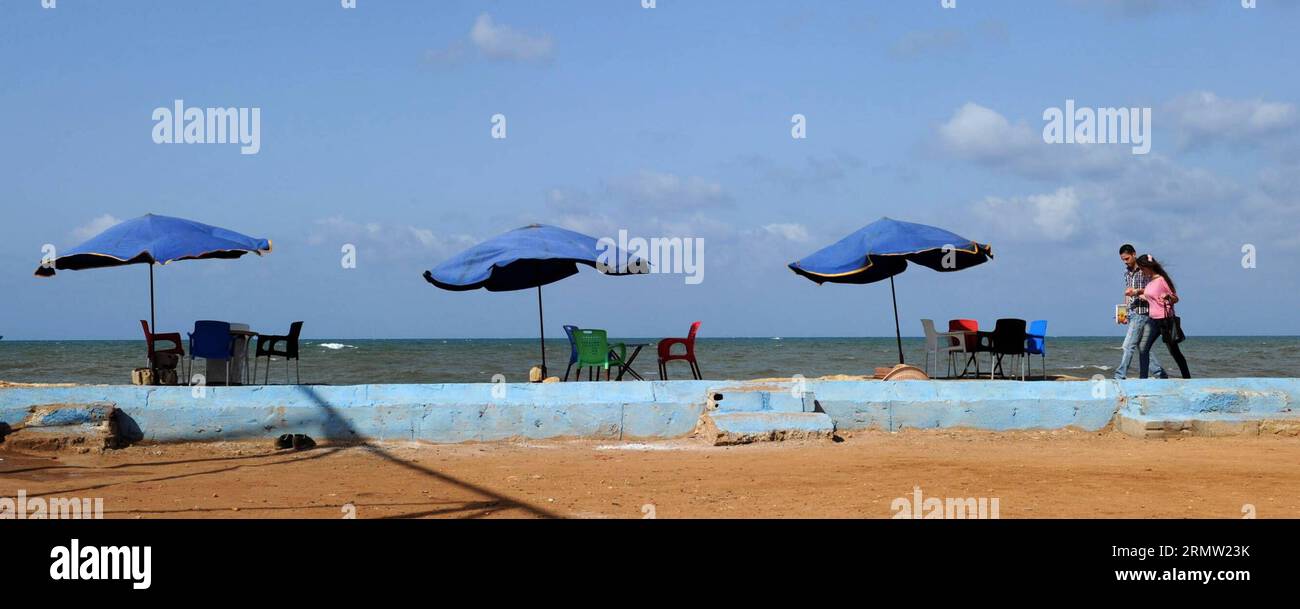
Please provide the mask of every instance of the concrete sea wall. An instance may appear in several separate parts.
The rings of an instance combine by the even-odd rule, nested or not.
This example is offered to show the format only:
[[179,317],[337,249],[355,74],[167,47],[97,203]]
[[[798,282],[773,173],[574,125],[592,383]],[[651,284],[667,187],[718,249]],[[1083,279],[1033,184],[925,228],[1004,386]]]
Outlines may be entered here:
[[1297,429],[1300,419],[1294,403],[1300,394],[1300,379],[1247,379],[1150,380],[1067,382],[966,381],[837,381],[765,382],[671,381],[608,383],[369,385],[345,386],[155,387],[120,386],[0,387],[0,435],[67,424],[86,425],[87,416],[113,406],[118,430],[129,439],[159,442],[258,439],[299,432],[320,439],[416,440],[438,443],[576,437],[614,440],[678,438],[691,434],[703,416],[730,414],[751,433],[770,418],[774,427],[810,414],[827,417],[834,430],[934,428],[969,428],[995,431],[1074,428],[1095,431],[1114,424],[1126,433],[1146,437],[1191,433],[1211,435]]

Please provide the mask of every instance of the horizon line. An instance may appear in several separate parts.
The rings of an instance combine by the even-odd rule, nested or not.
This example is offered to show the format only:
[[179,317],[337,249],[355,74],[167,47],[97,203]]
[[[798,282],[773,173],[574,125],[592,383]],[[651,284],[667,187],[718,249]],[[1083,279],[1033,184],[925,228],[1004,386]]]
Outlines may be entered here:
[[[535,341],[540,338],[536,336],[523,336],[519,337],[317,337],[313,338],[303,337],[300,342],[317,341],[349,340],[362,341],[407,341],[428,340],[461,341],[479,340],[522,341]],[[813,336],[797,335],[785,336],[750,335],[746,336],[698,336],[702,340],[759,339],[777,340],[794,339],[800,340],[841,339],[882,339],[897,338],[892,336]],[[0,344],[24,342],[123,342],[144,340],[141,336],[130,338],[26,338],[6,340],[0,340]],[[1215,335],[1202,335],[1188,338],[1300,338],[1300,334],[1217,334]],[[1047,339],[1093,338],[1122,339],[1122,335],[1049,335]],[[623,336],[623,340],[640,339],[655,340],[648,336]],[[924,339],[925,335],[903,335],[902,339]],[[551,336],[545,340],[568,340]]]

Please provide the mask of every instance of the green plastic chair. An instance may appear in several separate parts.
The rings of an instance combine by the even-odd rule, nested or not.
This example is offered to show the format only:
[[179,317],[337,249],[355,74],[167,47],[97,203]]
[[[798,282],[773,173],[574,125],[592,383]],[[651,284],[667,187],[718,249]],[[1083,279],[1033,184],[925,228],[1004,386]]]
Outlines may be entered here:
[[[589,369],[589,380],[595,380],[596,368],[605,370],[606,380],[610,378],[611,350],[605,330],[591,329],[577,329],[573,334],[578,353],[577,361],[579,379],[583,368]],[[615,357],[613,363],[618,366],[626,357],[626,346],[620,342],[613,346]]]

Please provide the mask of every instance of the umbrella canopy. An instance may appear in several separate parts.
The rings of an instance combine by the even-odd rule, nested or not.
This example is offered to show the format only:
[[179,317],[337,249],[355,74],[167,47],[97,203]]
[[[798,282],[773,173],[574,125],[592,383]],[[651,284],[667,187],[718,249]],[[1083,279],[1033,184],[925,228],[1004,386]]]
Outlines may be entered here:
[[[962,237],[946,230],[926,225],[881,218],[831,245],[789,265],[791,270],[818,283],[866,284],[889,279],[893,293],[893,277],[905,271],[910,261],[940,272],[958,271],[984,263],[993,257],[991,247]],[[904,362],[895,296],[894,309],[900,364]]]
[[270,240],[253,238],[233,231],[184,219],[151,214],[117,224],[57,257],[52,264],[43,264],[34,272],[38,276],[46,277],[55,275],[56,270],[79,270],[135,264],[166,264],[180,260],[215,258],[234,259],[249,253],[263,254],[271,252],[272,246]]
[[617,252],[611,247],[602,254],[597,239],[574,231],[546,225],[535,224],[508,232],[478,244],[445,261],[424,274],[425,279],[439,288],[455,291],[464,291],[482,288],[491,291],[513,291],[538,287],[558,281],[578,273],[578,263],[597,268],[601,262],[609,261],[601,271],[611,274],[625,274],[616,271]]
[[37,277],[53,277],[57,270],[80,270],[148,263],[150,271],[151,328],[154,332],[153,264],[164,265],[175,261],[213,258],[234,259],[249,253],[261,255],[273,249],[270,240],[254,238],[229,230],[179,218],[150,214],[119,223],[50,261],[43,262],[34,272]]
[[579,264],[590,266],[606,274],[627,274],[637,261],[632,261],[622,268],[618,266],[619,254],[613,246],[602,248],[597,239],[574,231],[551,226],[535,224],[508,232],[478,244],[456,255],[423,274],[426,280],[439,288],[455,291],[466,291],[482,288],[492,292],[512,291],[537,288],[540,332],[542,343],[542,371],[545,378],[544,320],[540,287],[577,274]]

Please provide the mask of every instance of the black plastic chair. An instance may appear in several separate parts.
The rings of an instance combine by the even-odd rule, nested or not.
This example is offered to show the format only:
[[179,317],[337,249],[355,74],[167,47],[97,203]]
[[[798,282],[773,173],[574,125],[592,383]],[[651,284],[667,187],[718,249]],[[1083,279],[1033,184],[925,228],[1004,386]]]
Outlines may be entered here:
[[296,383],[301,384],[299,365],[299,338],[303,324],[303,321],[296,321],[291,324],[290,334],[286,335],[259,335],[254,360],[254,382],[256,377],[257,359],[266,356],[268,360],[264,384],[269,382],[270,357],[275,356],[285,357],[286,365],[286,383],[288,382],[289,372],[289,360],[294,360]]
[[[1006,356],[1015,356],[1019,364],[1024,357],[1027,322],[1022,319],[1015,319],[1005,318],[997,320],[995,327],[990,336],[991,367],[990,374],[990,380],[996,374],[1006,378],[1003,366],[1003,361]],[[1025,374],[1022,366],[1020,379],[1025,380]]]

